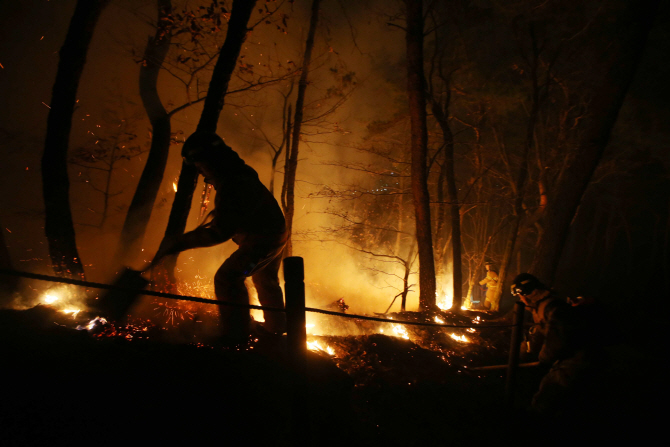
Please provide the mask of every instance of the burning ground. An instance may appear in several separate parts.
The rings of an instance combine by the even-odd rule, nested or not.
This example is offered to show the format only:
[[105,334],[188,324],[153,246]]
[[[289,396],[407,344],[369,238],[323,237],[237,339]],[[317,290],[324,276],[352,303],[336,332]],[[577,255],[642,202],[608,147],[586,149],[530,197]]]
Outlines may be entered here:
[[[136,317],[123,324],[93,320],[85,311],[70,314],[43,304],[27,310],[0,311],[1,353],[6,373],[1,412],[6,439],[13,445],[54,445],[90,442],[120,445],[174,441],[296,445],[292,401],[295,377],[286,355],[284,340],[257,335],[245,349],[223,349],[207,342],[206,332],[190,332],[196,326],[216,322],[202,319],[199,309],[168,309],[155,303],[155,320]],[[470,445],[533,440],[533,422],[525,411],[503,408],[504,370],[476,371],[475,366],[505,363],[510,333],[508,328],[473,329],[414,326],[312,315],[308,317],[308,366],[307,421],[297,421],[301,431],[310,431],[310,445]],[[607,410],[613,399],[601,401],[599,419],[628,421],[620,427],[631,427],[631,406],[644,413],[648,396],[641,397],[634,388],[621,395],[621,372],[607,381],[607,386],[619,385],[616,405]],[[390,314],[386,318],[478,326],[507,323],[504,318],[496,320],[484,313],[469,312],[465,315],[408,313]],[[525,406],[540,380],[542,370],[526,368],[519,371],[518,407]],[[511,431],[523,419],[528,426]],[[607,435],[622,435],[609,427]]]

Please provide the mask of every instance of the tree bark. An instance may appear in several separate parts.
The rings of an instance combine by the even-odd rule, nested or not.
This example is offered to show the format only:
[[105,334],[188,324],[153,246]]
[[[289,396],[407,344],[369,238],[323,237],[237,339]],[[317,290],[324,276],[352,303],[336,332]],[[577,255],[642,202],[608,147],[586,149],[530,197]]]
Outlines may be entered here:
[[[0,308],[6,307],[11,303],[12,295],[16,291],[18,283],[18,276],[0,275]],[[0,225],[0,269],[13,270],[11,259],[8,248],[6,244],[4,233],[5,229]]]
[[[229,82],[236,65],[242,45],[246,37],[248,22],[257,0],[234,0],[225,41],[222,47],[212,75],[202,113],[196,131],[209,132],[216,132],[217,124],[223,105]],[[164,238],[162,244],[168,239],[183,234],[185,229],[198,177],[198,172],[194,166],[183,163],[178,183],[178,187],[170,214]],[[165,264],[168,274],[172,277],[177,257],[170,257]]]
[[[281,204],[284,214],[286,214],[287,207],[286,198],[286,190],[287,186],[286,171],[289,164],[291,149],[291,140],[292,122],[291,124],[292,115],[291,111],[292,107],[289,103],[288,107],[288,111],[286,117],[286,147],[284,163],[284,178],[282,184],[282,188],[280,196]],[[291,256],[287,254],[290,250],[284,252],[284,256]]]
[[434,99],[431,103],[433,113],[442,131],[445,145],[444,150],[444,180],[446,184],[447,194],[449,202],[448,206],[450,219],[452,248],[452,258],[451,256],[453,275],[453,300],[452,309],[459,311],[462,305],[462,258],[461,254],[462,250],[460,214],[460,206],[458,202],[458,195],[456,185],[454,159],[454,140],[452,131],[448,121],[448,110],[450,99],[450,94],[447,94],[444,110],[438,102]]
[[538,77],[539,58],[540,52],[532,25],[530,31],[532,42],[532,59],[529,66],[530,76],[532,85],[531,96],[531,108],[526,128],[526,134],[521,159],[519,173],[513,185],[514,197],[511,229],[505,247],[498,277],[498,286],[495,292],[494,300],[499,305],[506,283],[506,279],[511,266],[512,257],[514,252],[524,216],[523,205],[528,175],[529,156],[535,140],[536,127],[539,115],[541,102],[540,87]]
[[78,86],[86,61],[87,52],[99,17],[110,0],[78,0],[68,30],[64,43],[59,52],[60,57],[56,77],[53,88],[45,141],[44,151],[41,162],[42,171],[43,193],[45,205],[45,234],[48,241],[50,257],[55,274],[60,276],[84,278],[84,271],[76,244],[75,233],[69,199],[69,181],[67,169],[67,153]]
[[161,102],[157,86],[158,77],[163,63],[170,47],[171,34],[167,26],[169,22],[165,19],[171,15],[172,9],[172,0],[158,0],[157,6],[158,12],[156,34],[148,39],[143,58],[143,63],[140,68],[139,83],[140,95],[146,112],[151,124],[152,132],[151,146],[146,163],[127,213],[122,230],[116,257],[117,263],[127,263],[135,261],[141,252],[141,245],[163,178],[169,154],[171,130],[170,116]]
[[543,280],[552,284],[569,229],[583,195],[608,143],[611,133],[644,49],[649,31],[659,4],[658,0],[630,1],[628,14],[621,17],[618,38],[609,48],[611,55],[603,71],[604,75],[591,103],[590,110],[577,149],[578,155],[557,183],[554,194],[547,207],[545,221],[545,230],[539,242],[530,271]]
[[418,246],[419,264],[420,307],[423,311],[436,309],[436,281],[432,237],[428,186],[427,157],[427,133],[426,114],[425,81],[423,62],[423,5],[421,0],[405,0],[407,29],[406,30],[407,67],[408,81],[407,85],[411,126],[411,186],[414,205],[416,226],[416,238]]
[[320,0],[313,0],[308,34],[305,45],[305,51],[298,88],[292,132],[290,151],[288,158],[288,162],[285,168],[284,186],[285,198],[281,201],[285,205],[284,212],[289,236],[284,254],[284,256],[292,256],[292,227],[295,208],[295,184],[298,160],[301,127],[303,119],[305,92],[308,84],[308,77],[311,60],[311,55],[314,44],[314,38],[318,22]]

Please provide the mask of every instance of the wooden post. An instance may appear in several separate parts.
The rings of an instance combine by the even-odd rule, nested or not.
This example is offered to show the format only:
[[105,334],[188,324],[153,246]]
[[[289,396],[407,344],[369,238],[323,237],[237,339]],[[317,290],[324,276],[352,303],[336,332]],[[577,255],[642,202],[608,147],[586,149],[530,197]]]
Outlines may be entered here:
[[304,369],[306,349],[306,327],[305,304],[304,265],[302,257],[288,257],[284,259],[284,271],[287,318],[287,340],[289,355],[295,366],[299,366]]
[[287,354],[295,376],[292,393],[292,428],[293,445],[307,445],[309,437],[309,421],[306,402],[306,388],[307,384],[306,371],[306,355],[307,351],[306,342],[305,294],[304,275],[304,263],[302,257],[286,257],[284,261],[285,294],[287,317]]
[[519,363],[519,356],[522,337],[525,305],[520,301],[516,301],[514,309],[514,317],[513,322],[514,326],[512,330],[511,341],[509,353],[509,359],[507,369],[507,374],[505,392],[506,405],[510,407],[514,405],[514,398],[516,379]]

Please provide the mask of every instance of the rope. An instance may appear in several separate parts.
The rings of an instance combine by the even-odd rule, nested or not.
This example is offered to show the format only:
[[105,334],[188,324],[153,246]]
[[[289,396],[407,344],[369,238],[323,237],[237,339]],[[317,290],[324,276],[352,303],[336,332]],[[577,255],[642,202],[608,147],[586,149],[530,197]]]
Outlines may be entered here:
[[[278,312],[287,312],[286,308],[279,308],[240,303],[229,302],[197,297],[146,290],[141,290],[114,286],[109,284],[92,282],[33,273],[9,270],[5,269],[0,269],[0,274],[15,276],[26,278],[80,286],[98,289],[123,291],[137,294],[171,299],[185,301],[189,301],[220,306],[222,305]],[[305,312],[319,313],[344,318],[419,326],[458,328],[476,328],[480,329],[487,328],[510,328],[515,325],[463,325],[397,320],[352,314],[347,314],[315,308],[304,307]]]
[[421,326],[443,327],[458,328],[507,328],[515,326],[513,325],[487,325],[483,326],[478,324],[476,325],[458,325],[438,323],[421,322],[402,320],[396,320],[374,317],[351,314],[345,314],[337,312],[313,308],[307,308],[306,306],[305,311],[326,314],[346,318],[360,319],[388,323],[394,323]]
[[4,269],[0,269],[0,274],[5,274],[27,278],[40,280],[81,286],[91,288],[120,291],[158,297],[216,305],[223,305],[281,312],[287,312],[284,308],[265,307],[261,306],[242,303],[227,302],[198,297],[160,292],[148,290],[141,290],[116,286],[103,283],[98,283],[79,280],[26,272],[13,271]]

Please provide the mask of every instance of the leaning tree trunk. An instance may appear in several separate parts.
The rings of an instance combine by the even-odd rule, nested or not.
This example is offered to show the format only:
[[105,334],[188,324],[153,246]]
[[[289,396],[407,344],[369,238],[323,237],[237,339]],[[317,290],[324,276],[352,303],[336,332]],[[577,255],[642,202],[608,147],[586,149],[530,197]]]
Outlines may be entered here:
[[41,162],[42,171],[43,193],[45,205],[45,234],[48,241],[50,257],[54,271],[58,276],[77,277],[84,278],[84,271],[76,244],[75,233],[69,199],[69,181],[67,169],[67,153],[78,86],[85,65],[87,52],[99,16],[110,0],[78,0],[68,30],[65,40],[59,54],[60,58],[53,88],[45,141],[44,151]]
[[427,157],[427,132],[426,115],[425,80],[423,64],[423,8],[421,0],[405,0],[407,16],[406,42],[407,52],[408,94],[411,124],[411,187],[414,204],[419,261],[420,310],[434,310],[436,306],[436,284],[432,237],[428,186]]
[[170,118],[159,97],[157,85],[158,78],[162,65],[170,47],[171,33],[167,27],[170,22],[166,19],[172,14],[172,0],[158,0],[158,16],[156,32],[154,36],[149,38],[145,50],[139,76],[139,88],[142,101],[151,125],[152,133],[151,147],[146,163],[127,213],[122,230],[116,257],[117,263],[127,263],[135,261],[141,252],[141,245],[163,178],[169,154],[171,130]]
[[[242,45],[246,37],[248,22],[257,0],[234,0],[229,22],[225,41],[220,51],[212,76],[197,130],[203,132],[216,132],[218,120],[222,109],[229,82],[236,65]],[[165,235],[162,244],[170,238],[183,234],[186,224],[198,178],[198,173],[195,166],[182,163],[181,173],[178,182],[176,195],[171,210]],[[176,256],[166,259],[166,267],[171,280],[174,280],[173,274],[176,263]]]
[[283,256],[292,256],[292,226],[295,208],[294,200],[295,192],[295,183],[298,160],[301,127],[303,119],[305,93],[308,85],[308,76],[311,59],[311,55],[314,44],[314,38],[318,22],[319,8],[320,0],[313,0],[311,13],[310,24],[305,46],[305,52],[298,87],[291,141],[290,154],[287,152],[288,158],[288,162],[285,168],[284,186],[282,190],[285,195],[282,199],[287,228],[289,236]]
[[557,184],[553,198],[546,209],[545,230],[539,241],[530,271],[549,283],[553,282],[555,273],[568,232],[584,192],[603,153],[644,49],[649,31],[659,4],[658,0],[629,2],[629,13],[622,18],[618,36],[610,47],[611,55],[598,89],[591,103],[589,115],[577,148],[578,155]]

